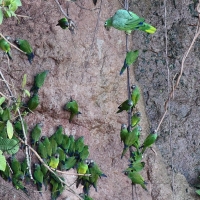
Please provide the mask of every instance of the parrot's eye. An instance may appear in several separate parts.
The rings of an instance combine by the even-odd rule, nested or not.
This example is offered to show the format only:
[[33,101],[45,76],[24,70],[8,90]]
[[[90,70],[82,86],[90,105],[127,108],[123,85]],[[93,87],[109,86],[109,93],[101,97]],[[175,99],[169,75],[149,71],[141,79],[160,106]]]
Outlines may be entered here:
[[104,25],[107,26],[107,22],[106,21]]

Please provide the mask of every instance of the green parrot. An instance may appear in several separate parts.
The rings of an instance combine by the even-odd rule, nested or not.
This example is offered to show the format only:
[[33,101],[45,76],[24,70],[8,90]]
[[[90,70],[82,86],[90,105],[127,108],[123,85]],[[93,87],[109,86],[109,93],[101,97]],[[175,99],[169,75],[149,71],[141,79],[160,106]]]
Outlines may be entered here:
[[131,88],[132,89],[131,98],[133,103],[133,107],[135,107],[138,102],[140,98],[140,92],[138,86],[134,85],[132,85]]
[[18,172],[20,173],[14,174],[12,176],[12,181],[13,185],[17,190],[21,189],[22,190],[27,194],[28,194],[28,192],[26,188],[24,186],[22,182],[23,179],[24,181],[24,177],[22,172]]
[[[89,181],[89,176],[83,176],[81,180],[81,184],[83,185],[83,190],[84,194],[89,195],[89,190],[91,186],[91,183]],[[86,174],[90,174],[89,169],[88,169],[86,173]],[[77,184],[76,186],[78,186]],[[78,182],[77,183],[78,185]]]
[[68,151],[70,144],[70,140],[68,136],[67,135],[63,135],[63,138],[61,146],[64,151],[67,152],[68,152]]
[[11,162],[11,168],[13,172],[13,174],[16,174],[21,171],[21,163],[17,160],[15,156],[13,156],[10,158]]
[[120,74],[121,76],[127,67],[128,67],[136,61],[138,57],[139,53],[139,51],[137,50],[133,51],[130,51],[126,53],[126,57],[124,61],[124,64],[120,72]]
[[37,151],[39,155],[40,155],[43,160],[46,160],[47,158],[47,152],[46,148],[42,142],[40,141],[38,142],[37,143],[38,147],[37,145]]
[[28,109],[32,111],[36,109],[40,102],[39,103],[39,98],[38,93],[34,93],[30,99],[29,100],[27,104]]
[[137,163],[141,161],[143,157],[142,153],[138,151],[132,151],[130,156],[130,160],[129,158],[130,163]]
[[61,166],[65,164],[66,156],[66,155],[63,149],[59,147],[57,149],[57,154],[59,154],[59,166],[61,169]]
[[134,127],[140,122],[141,114],[140,112],[136,112],[131,118],[131,126]]
[[[77,166],[77,173],[80,174],[86,174],[88,172],[88,168],[89,160],[86,159],[86,160],[79,162]],[[85,176],[81,175],[79,175],[76,182],[76,187],[78,187],[80,183],[81,183]]]
[[40,167],[41,167],[41,170],[43,174],[43,183],[45,187],[45,191],[47,188],[47,186],[49,182],[49,175],[48,170],[42,163]]
[[77,101],[73,100],[71,96],[71,100],[69,102],[68,101],[64,107],[64,109],[70,112],[70,117],[69,122],[71,123],[72,120],[75,115],[81,114],[82,113],[78,111],[78,105]]
[[90,172],[91,176],[89,176],[89,182],[92,184],[96,191],[97,193],[97,181],[99,177],[107,177],[99,168],[97,164],[93,162],[95,161],[91,160],[89,166],[89,174]]
[[158,136],[156,131],[154,131],[150,133],[145,140],[143,144],[140,148],[144,148],[142,150],[142,155],[148,146],[149,147],[156,141],[157,137]]
[[126,124],[122,124],[121,127],[120,135],[121,141],[121,142],[125,142],[125,140],[127,137],[129,133],[128,134],[128,130]]
[[146,186],[145,185],[146,183],[143,178],[139,173],[135,171],[130,171],[132,172],[125,172],[125,173],[129,178],[132,182],[132,184],[137,184],[141,185],[143,189],[147,190]]
[[0,169],[0,174],[3,179],[10,182],[11,180],[11,174],[10,169],[7,163],[6,166],[5,171],[1,171]]
[[50,137],[49,139],[51,146],[52,150],[52,154],[55,154],[57,150],[58,145],[57,144],[57,143],[54,138]]
[[75,152],[75,140],[73,135],[70,135],[69,137],[70,141],[70,145],[68,150],[68,154],[69,156],[73,156]]
[[62,19],[58,20],[58,24],[55,26],[59,26],[63,29],[67,29],[69,27],[69,23],[67,19],[65,18],[60,18]]
[[77,157],[74,156],[66,158],[65,163],[62,167],[61,171],[62,170],[68,170],[74,167],[76,163],[76,158]]
[[76,153],[80,153],[83,149],[85,145],[84,144],[84,137],[82,136],[80,137],[77,139],[76,138],[75,145],[75,151]]
[[45,148],[47,152],[47,156],[50,157],[51,157],[52,153],[52,147],[48,137],[44,136],[42,136],[41,139],[41,141],[45,147]]
[[88,160],[86,159],[87,160],[78,163],[77,168],[77,173],[80,174],[86,174],[86,172],[88,169]]
[[38,142],[40,138],[42,130],[42,125],[43,124],[39,123],[38,124],[37,123],[33,129],[32,128],[31,135],[31,143],[34,147],[36,144],[36,142]]
[[46,70],[38,74],[34,77],[34,84],[30,91],[33,91],[35,93],[39,92],[38,91],[43,85],[47,75],[49,72],[50,71]]
[[28,58],[29,63],[31,64],[34,57],[33,51],[31,46],[27,40],[17,39],[16,38],[15,42],[20,50],[21,50],[26,53],[26,54]]
[[[12,59],[10,49],[10,45],[6,40],[2,38],[1,40],[0,38],[0,49],[2,49],[8,56],[11,61]],[[6,36],[5,38],[9,41],[10,37]]]
[[[137,144],[139,138],[138,137],[138,131],[139,131],[138,127],[137,127],[132,130],[132,131],[128,133],[125,139],[124,143],[124,147],[121,157],[122,159],[123,157],[129,148],[129,147],[134,146]],[[138,146],[135,148],[139,148],[139,146]]]
[[51,192],[51,200],[56,200],[60,195],[63,191],[64,190],[64,186],[63,185],[57,178],[51,177],[50,184],[52,185]]
[[112,17],[105,21],[104,27],[108,30],[111,28],[109,27],[113,27],[119,30],[125,31],[128,34],[132,34],[130,33],[134,30],[139,30],[144,31],[151,34],[155,33],[156,29],[156,28],[146,23],[145,22],[144,18],[141,18],[134,13],[133,12],[122,9],[120,9],[116,11],[116,12]]
[[57,153],[53,156],[51,156],[49,163],[48,163],[51,168],[56,169],[57,169],[59,162],[59,154]]
[[88,158],[89,154],[89,150],[87,149],[89,149],[88,145],[86,145],[82,148],[84,149],[79,153],[79,158],[80,160],[84,160]]
[[63,136],[63,129],[62,125],[59,125],[57,128],[56,132],[49,138],[51,139],[52,138],[56,141],[58,146],[60,146],[62,143],[64,134]]
[[143,170],[143,169],[145,165],[145,163],[143,162],[134,162],[130,164],[129,167],[123,172],[130,172],[134,171],[139,172],[142,170]]
[[39,164],[35,164],[34,169],[34,171],[33,176],[37,186],[37,190],[41,192],[42,191],[42,187],[44,176],[42,171],[41,170],[41,166]]
[[133,106],[134,105],[132,100],[129,99],[125,101],[117,108],[120,109],[116,112],[119,113],[125,110],[125,111],[129,111]]

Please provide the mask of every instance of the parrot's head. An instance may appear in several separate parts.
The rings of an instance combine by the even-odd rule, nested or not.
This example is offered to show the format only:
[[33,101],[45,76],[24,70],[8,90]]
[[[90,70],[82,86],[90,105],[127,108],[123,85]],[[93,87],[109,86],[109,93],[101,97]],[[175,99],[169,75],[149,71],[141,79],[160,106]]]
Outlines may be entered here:
[[139,112],[137,112],[136,115],[137,117],[141,117],[141,113]]
[[9,36],[5,36],[5,37],[9,42],[11,39],[11,37]]
[[111,18],[107,20],[106,20],[104,24],[104,26],[107,31],[109,31],[111,26],[112,26],[112,19]]
[[128,105],[131,106],[133,106],[133,101],[129,99],[128,101]]
[[121,129],[126,129],[127,128],[126,124],[122,124],[121,127]]
[[133,91],[136,87],[136,85],[132,85],[131,88]]

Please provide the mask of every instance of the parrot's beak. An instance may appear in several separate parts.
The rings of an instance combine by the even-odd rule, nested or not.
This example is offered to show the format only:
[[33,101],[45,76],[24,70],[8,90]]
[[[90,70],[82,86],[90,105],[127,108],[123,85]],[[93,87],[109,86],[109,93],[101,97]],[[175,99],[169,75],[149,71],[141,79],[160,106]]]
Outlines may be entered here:
[[110,27],[106,26],[104,26],[107,31],[111,30],[110,29]]

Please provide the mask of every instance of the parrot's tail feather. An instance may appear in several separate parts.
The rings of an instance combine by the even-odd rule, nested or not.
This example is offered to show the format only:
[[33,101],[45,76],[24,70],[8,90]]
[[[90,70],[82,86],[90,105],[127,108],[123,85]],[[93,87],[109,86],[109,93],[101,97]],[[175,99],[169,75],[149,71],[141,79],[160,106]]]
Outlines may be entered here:
[[32,63],[32,59],[33,61],[34,55],[32,51],[31,53],[27,54],[28,60],[31,65]]
[[7,54],[10,60],[12,60],[12,59],[11,55],[8,51]]
[[157,29],[149,24],[144,23],[144,25],[146,29],[144,31],[150,34],[151,34],[155,33]]

